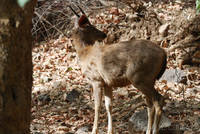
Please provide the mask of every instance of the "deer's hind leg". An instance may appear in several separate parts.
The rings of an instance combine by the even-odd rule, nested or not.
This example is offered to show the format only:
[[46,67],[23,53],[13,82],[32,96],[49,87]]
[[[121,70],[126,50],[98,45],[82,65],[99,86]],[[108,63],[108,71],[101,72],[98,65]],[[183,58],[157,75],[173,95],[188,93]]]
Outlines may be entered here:
[[154,121],[155,111],[155,109],[152,103],[152,101],[147,98],[146,99],[147,108],[148,116],[148,122],[147,127],[146,134],[151,134]]
[[162,108],[164,99],[163,99],[161,95],[157,93],[158,92],[154,90],[153,92],[154,92],[153,98],[152,96],[149,101],[149,97],[146,96],[146,101],[148,113],[148,124],[146,134],[159,134],[159,127],[162,114]]
[[153,134],[158,134],[159,132],[159,126],[162,114],[162,108],[164,104],[164,99],[159,93],[158,96],[157,95],[156,100],[153,101],[153,103],[155,111],[154,121],[153,128]]
[[161,116],[162,111],[159,110],[162,108],[159,104],[154,102],[159,102],[159,99],[161,95],[156,91],[154,87],[155,81],[156,80],[151,77],[146,77],[144,73],[140,73],[138,72],[137,74],[133,75],[130,78],[130,80],[134,86],[144,94],[146,98],[147,109],[148,113],[148,122],[146,134],[152,134],[152,130],[154,133],[155,134],[157,134],[159,130],[160,114]]

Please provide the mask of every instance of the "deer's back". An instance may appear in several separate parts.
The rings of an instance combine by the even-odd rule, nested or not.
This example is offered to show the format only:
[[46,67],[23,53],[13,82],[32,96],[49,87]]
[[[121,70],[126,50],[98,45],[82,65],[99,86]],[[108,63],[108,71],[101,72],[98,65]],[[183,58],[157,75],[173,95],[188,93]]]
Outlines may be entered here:
[[140,40],[134,40],[132,41],[123,42],[116,44],[112,45],[98,46],[91,46],[81,51],[85,52],[84,53],[80,55],[81,65],[82,71],[91,81],[96,80],[103,81],[109,85],[112,86],[118,87],[127,85],[131,83],[130,80],[134,75],[136,75],[140,74],[140,76],[147,77],[151,79],[151,81],[155,81],[162,67],[163,61],[166,56],[165,51],[157,45],[151,42],[152,41]]
[[140,75],[144,74],[144,77],[148,77],[152,79],[152,80],[156,79],[156,78],[159,73],[162,66],[165,55],[166,55],[164,50],[155,44],[150,41],[142,40],[136,40],[132,41],[122,42],[121,43],[105,47],[102,53],[101,60],[101,68],[100,66],[101,71],[100,71],[102,76],[106,83],[110,85],[117,86],[122,86],[126,85],[130,83],[130,77],[134,77],[132,76],[140,73]]

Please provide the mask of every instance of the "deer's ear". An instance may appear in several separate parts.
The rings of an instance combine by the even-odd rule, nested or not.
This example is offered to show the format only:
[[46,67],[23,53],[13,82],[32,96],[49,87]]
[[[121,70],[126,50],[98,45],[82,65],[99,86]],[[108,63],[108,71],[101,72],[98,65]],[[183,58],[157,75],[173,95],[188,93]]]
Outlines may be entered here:
[[78,17],[75,17],[74,20],[75,24],[74,22],[74,26],[76,29],[80,27],[79,26],[78,21],[79,21]]
[[88,19],[85,15],[83,15],[79,18],[78,23],[79,27],[83,27],[87,24],[91,24],[90,23]]

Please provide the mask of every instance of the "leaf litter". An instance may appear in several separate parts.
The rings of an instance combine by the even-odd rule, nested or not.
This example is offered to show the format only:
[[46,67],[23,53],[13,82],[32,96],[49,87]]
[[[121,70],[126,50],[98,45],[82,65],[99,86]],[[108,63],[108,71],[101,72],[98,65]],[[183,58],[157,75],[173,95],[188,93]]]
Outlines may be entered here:
[[[33,56],[33,77],[32,106],[31,113],[32,111],[31,133],[36,134],[73,134],[79,131],[83,132],[79,129],[83,128],[89,132],[92,128],[94,114],[92,94],[92,89],[85,79],[81,72],[76,53],[70,42],[70,38],[66,37],[60,37],[60,38],[41,43],[33,48],[32,54]],[[181,22],[177,20],[186,14],[191,17],[195,11],[190,8],[185,8],[182,2],[153,3],[149,2],[145,6],[150,14],[150,18],[146,13],[144,18],[148,18],[147,22],[141,21],[139,15],[132,14],[132,10],[128,8],[119,8],[112,7],[104,10],[105,12],[90,16],[92,24],[105,31],[110,39],[106,39],[108,43],[113,43],[134,38],[147,39],[153,40],[162,44],[162,47],[168,51],[172,45],[180,40],[181,33],[185,31],[178,27],[185,23],[190,23],[187,21]],[[167,96],[166,106],[163,108],[166,115],[186,133],[196,133],[200,132],[200,108],[200,71],[199,67],[185,65],[182,69],[185,72],[186,82],[169,82],[165,80],[161,80],[156,83],[156,88],[162,95]],[[118,134],[128,134],[128,120],[134,112],[145,108],[144,104],[134,110],[136,111],[132,111],[134,105],[140,103],[142,104],[144,96],[136,89],[131,85],[126,87],[117,89],[113,91],[113,121],[115,125],[115,132]],[[168,55],[168,69],[176,69],[180,68],[178,61],[175,57],[182,54],[184,50],[178,49],[171,51]],[[102,105],[100,117],[100,134],[106,133],[107,123],[107,116],[104,106]],[[168,29],[166,25],[161,31],[169,31],[163,36],[163,32],[159,32],[158,28],[161,26],[160,21],[164,24],[170,25]],[[153,15],[156,11],[157,16]]]

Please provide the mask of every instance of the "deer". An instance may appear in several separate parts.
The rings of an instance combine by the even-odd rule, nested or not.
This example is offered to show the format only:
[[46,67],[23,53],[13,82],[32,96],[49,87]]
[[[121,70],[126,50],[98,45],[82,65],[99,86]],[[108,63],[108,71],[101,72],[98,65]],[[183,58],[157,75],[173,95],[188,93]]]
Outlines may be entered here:
[[159,79],[163,74],[166,68],[167,60],[167,55],[164,49],[159,46],[151,41],[147,40],[131,40],[117,43],[109,45],[95,45],[95,42],[99,41],[101,42],[108,36],[102,31],[101,31],[91,24],[88,18],[82,9],[78,5],[78,7],[81,12],[81,16],[70,6],[69,6],[73,13],[77,16],[76,27],[71,37],[71,42],[75,49],[80,62],[81,70],[83,74],[88,81],[92,86],[93,90],[94,106],[95,111],[93,127],[91,134],[98,134],[98,129],[99,113],[102,99],[102,95],[104,91],[105,106],[107,114],[108,121],[107,134],[114,134],[112,119],[112,92],[113,88],[122,87],[131,84],[140,91],[144,94],[147,107],[148,119],[148,123],[147,127],[146,134],[159,134],[159,125],[161,118],[162,112],[162,108],[164,104],[164,98],[155,88],[155,81]]

